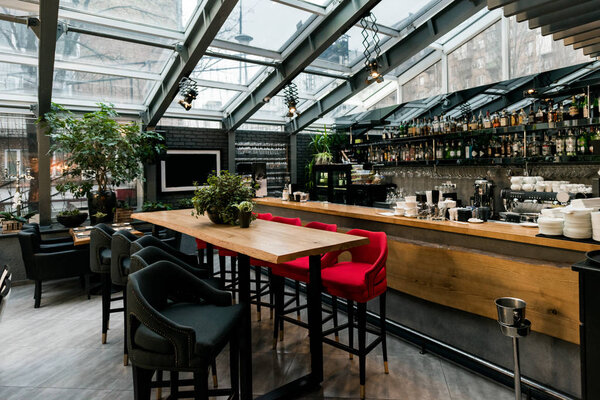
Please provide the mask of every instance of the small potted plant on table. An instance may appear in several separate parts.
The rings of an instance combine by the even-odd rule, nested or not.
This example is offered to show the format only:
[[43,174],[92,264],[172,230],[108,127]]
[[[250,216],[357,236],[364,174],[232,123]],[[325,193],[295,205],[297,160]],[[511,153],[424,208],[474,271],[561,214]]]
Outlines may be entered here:
[[208,178],[205,186],[197,186],[192,201],[195,211],[195,215],[203,215],[206,213],[211,221],[216,224],[229,224],[233,225],[237,224],[239,213],[237,205],[243,202],[251,202],[254,196],[255,190],[250,186],[244,183],[242,177],[236,174],[232,174],[227,171],[222,171],[219,175],[213,174]]
[[236,205],[239,211],[239,224],[241,228],[248,228],[253,218],[252,212],[254,208],[254,203],[250,201],[243,201]]
[[[67,207],[57,214],[56,218],[59,223],[67,228],[74,228],[79,226],[88,218],[88,213],[80,211],[78,208],[68,205]],[[71,193],[75,199],[79,199],[85,196],[87,190],[91,189],[91,185],[88,183],[76,183],[71,181],[67,181],[56,185],[56,190],[61,194],[64,203],[67,191]]]

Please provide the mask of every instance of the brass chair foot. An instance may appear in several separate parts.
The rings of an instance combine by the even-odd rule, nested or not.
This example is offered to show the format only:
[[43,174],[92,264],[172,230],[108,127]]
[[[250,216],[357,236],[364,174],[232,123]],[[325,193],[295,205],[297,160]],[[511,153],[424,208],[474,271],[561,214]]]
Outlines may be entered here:
[[102,344],[106,344],[107,340],[107,335],[106,333],[102,333],[102,340],[101,338]]
[[353,354],[351,353],[349,353],[349,359],[352,360],[353,360]]
[[360,397],[361,399],[365,399],[365,385],[360,385]]
[[162,398],[162,388],[160,387],[158,388],[157,389],[157,397],[156,395],[157,400],[161,400]]
[[336,342],[339,342],[339,336],[337,333],[334,338]]
[[297,314],[297,320],[300,321],[301,321],[301,315],[299,314]]
[[384,368],[385,374],[389,374],[388,362],[386,361],[384,361]]
[[213,386],[214,388],[218,388],[218,380],[217,375],[213,374]]
[[128,365],[128,354],[124,354],[123,357],[123,365],[126,366]]
[[257,311],[257,320],[260,321],[261,321],[261,311]]

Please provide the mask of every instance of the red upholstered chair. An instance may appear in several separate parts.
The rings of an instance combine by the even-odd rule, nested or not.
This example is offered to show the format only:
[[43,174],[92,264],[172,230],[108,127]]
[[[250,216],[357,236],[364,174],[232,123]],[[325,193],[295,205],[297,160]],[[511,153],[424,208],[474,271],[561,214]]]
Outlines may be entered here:
[[[299,285],[300,282],[309,283],[309,257],[305,256],[289,262],[271,265],[271,273],[275,276],[295,280],[295,293],[284,293],[284,285],[276,285],[275,294],[275,314],[273,343],[273,347],[276,347],[278,335],[281,342],[283,339],[283,322],[287,321],[307,328],[307,324],[300,322],[300,312],[306,305],[300,306]],[[327,224],[315,221],[307,223],[304,227],[333,232],[337,232],[337,225],[333,224]],[[326,322],[333,317],[334,326],[337,326],[337,299],[334,296],[332,306],[332,316],[322,321]],[[297,322],[285,315],[288,314],[296,311]],[[295,296],[287,302],[283,301],[285,294]],[[295,301],[296,305],[293,309],[285,309]],[[338,334],[336,330],[335,335],[337,340]]]
[[[385,373],[388,374],[385,317],[386,319],[386,292],[387,288],[386,271],[386,263],[388,252],[386,233],[381,232],[374,232],[357,229],[353,229],[347,233],[369,238],[369,244],[348,249],[352,257],[352,261],[338,262],[338,258],[342,251],[331,252],[325,255],[323,261],[327,267],[322,270],[322,284],[327,293],[348,300],[348,323],[323,332],[323,342],[345,350],[350,353],[350,359],[354,353],[359,356],[360,390],[360,395],[363,400],[365,396],[365,360],[368,353],[377,343],[381,341]],[[366,345],[366,305],[368,301],[379,296],[380,312],[380,331],[373,343]],[[347,325],[349,341],[347,346],[325,337],[337,330],[344,329]],[[358,350],[353,345],[354,327],[358,328]],[[357,324],[355,324],[354,311],[354,302],[357,302]]]

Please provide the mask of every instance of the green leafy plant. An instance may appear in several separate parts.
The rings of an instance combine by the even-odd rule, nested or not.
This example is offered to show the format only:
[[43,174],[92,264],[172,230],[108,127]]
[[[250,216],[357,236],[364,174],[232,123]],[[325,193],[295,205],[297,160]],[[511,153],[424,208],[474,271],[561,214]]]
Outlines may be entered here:
[[144,202],[143,206],[142,207],[142,211],[146,212],[159,211],[172,210],[172,208],[171,204],[167,203],[157,202]]
[[311,191],[314,187],[314,165],[325,164],[331,163],[334,159],[334,153],[337,153],[341,147],[347,143],[348,139],[346,135],[335,132],[336,133],[329,133],[324,125],[324,129],[316,134],[311,136],[311,140],[309,143],[308,148],[311,153],[312,157],[311,161],[305,166],[306,178],[306,189]]
[[77,208],[73,208],[75,209],[68,210],[64,210],[58,213],[59,216],[75,216],[80,214],[80,210]]
[[107,216],[107,214],[100,211],[97,211],[93,216],[98,220],[100,221]]
[[235,205],[241,213],[242,212],[252,212],[254,208],[254,203],[251,201],[243,201],[238,204]]
[[50,112],[46,113],[38,122],[47,124],[52,141],[51,152],[60,152],[65,154],[65,166],[63,174],[74,179],[68,184],[70,192],[88,194],[91,190],[94,183],[98,185],[98,192],[103,193],[111,187],[143,177],[143,162],[154,159],[164,148],[162,135],[152,131],[143,131],[137,122],[121,123],[116,120],[119,116],[112,104],[98,103],[99,110],[84,114],[80,119],[60,105],[53,104]]
[[205,186],[198,186],[197,183],[192,202],[194,206],[196,216],[202,215],[206,212],[214,215],[224,223],[227,224],[235,225],[237,221],[239,211],[236,205],[246,201],[251,202],[254,195],[254,188],[244,183],[242,177],[236,174],[232,174],[227,171],[222,171],[219,175],[211,174],[208,178]]
[[177,203],[177,208],[180,209],[184,209],[193,208],[193,204],[192,199],[188,198],[184,199],[180,199]]
[[9,212],[3,211],[5,212],[0,212],[0,217],[2,220],[11,221],[15,221],[25,223],[27,223],[29,219],[35,215],[36,213],[34,212],[21,215],[15,212]]

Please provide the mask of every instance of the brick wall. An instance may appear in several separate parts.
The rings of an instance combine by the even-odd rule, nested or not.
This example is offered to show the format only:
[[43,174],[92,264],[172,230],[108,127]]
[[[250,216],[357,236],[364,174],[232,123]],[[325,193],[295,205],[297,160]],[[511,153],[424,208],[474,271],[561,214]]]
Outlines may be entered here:
[[311,139],[311,135],[307,134],[299,133],[296,140],[297,142],[297,183],[303,186],[306,182],[306,166],[312,160],[312,155],[309,150],[308,145]]

